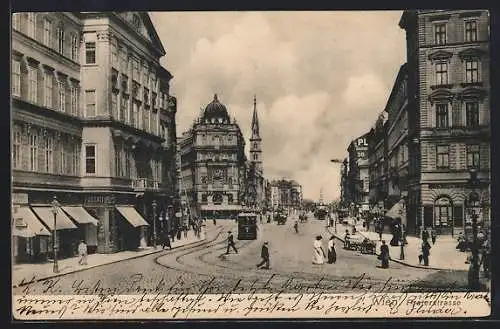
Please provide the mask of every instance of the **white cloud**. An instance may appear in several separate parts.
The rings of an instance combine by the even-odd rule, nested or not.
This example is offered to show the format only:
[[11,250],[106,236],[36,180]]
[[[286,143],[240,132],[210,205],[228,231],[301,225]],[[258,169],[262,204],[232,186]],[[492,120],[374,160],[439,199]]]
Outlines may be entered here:
[[330,157],[344,157],[349,142],[367,131],[383,109],[399,67],[405,60],[405,35],[397,25],[402,12],[184,12],[180,13],[155,13],[151,15],[159,35],[167,50],[167,55],[161,62],[174,75],[171,90],[178,98],[178,135],[187,128],[199,114],[200,108],[206,106],[216,92],[231,114],[236,116],[245,137],[249,137],[253,97],[256,93],[263,143],[264,171],[270,178],[284,176],[295,179],[303,185],[305,197],[317,198],[322,186],[327,200],[340,196],[338,166],[329,162]]

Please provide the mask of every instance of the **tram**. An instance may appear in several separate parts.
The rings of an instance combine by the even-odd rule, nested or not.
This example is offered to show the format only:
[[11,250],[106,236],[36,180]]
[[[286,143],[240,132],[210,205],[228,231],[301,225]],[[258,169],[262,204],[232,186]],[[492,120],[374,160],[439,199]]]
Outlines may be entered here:
[[238,223],[238,240],[253,240],[257,239],[257,214],[252,212],[243,212],[238,215],[237,219]]

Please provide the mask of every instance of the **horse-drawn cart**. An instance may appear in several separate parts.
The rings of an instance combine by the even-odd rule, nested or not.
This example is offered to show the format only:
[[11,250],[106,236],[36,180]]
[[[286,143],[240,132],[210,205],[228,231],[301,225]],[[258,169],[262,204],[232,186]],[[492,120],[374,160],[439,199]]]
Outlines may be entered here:
[[363,254],[375,254],[376,252],[376,242],[369,239],[360,235],[351,235],[347,237],[346,236],[346,240],[344,244],[344,249],[359,251]]

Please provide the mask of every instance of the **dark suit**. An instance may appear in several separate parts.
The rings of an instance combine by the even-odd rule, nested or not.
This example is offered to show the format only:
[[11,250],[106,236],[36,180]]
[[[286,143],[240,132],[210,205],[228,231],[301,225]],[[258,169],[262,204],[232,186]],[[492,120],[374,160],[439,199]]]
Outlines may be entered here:
[[265,264],[265,267],[263,268],[269,268],[270,264],[269,253],[268,248],[266,244],[265,243],[262,247],[261,254],[262,261],[256,266],[259,267],[260,267]]
[[234,253],[238,253],[237,249],[236,248],[234,243],[234,239],[232,234],[229,234],[227,241],[228,242],[227,247],[226,255],[227,254],[229,254],[229,251],[231,247],[236,252]]

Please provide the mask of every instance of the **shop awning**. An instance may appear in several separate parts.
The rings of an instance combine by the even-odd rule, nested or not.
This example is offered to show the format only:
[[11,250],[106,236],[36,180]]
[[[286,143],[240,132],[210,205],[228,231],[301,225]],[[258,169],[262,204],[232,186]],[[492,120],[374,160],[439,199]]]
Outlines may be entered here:
[[394,219],[398,218],[402,218],[406,215],[403,203],[403,201],[398,201],[400,202],[395,203],[391,208],[385,215],[387,217],[393,218]]
[[116,206],[116,208],[120,213],[132,226],[136,227],[145,226],[149,226],[149,224],[136,210],[133,206]]
[[18,207],[12,216],[13,220],[12,231],[12,235],[20,237],[29,238],[39,235],[51,236],[51,234],[43,225],[29,208],[30,207]]
[[201,210],[208,211],[233,211],[240,210],[242,209],[241,205],[201,205]]
[[83,207],[77,206],[66,206],[61,208],[78,223],[81,224],[92,224],[97,226],[98,224],[98,220],[91,216]]
[[[54,216],[52,212],[52,207],[32,207],[33,210],[47,227],[51,230],[55,229],[54,228]],[[59,230],[73,229],[77,229],[77,227],[65,213],[60,208],[57,213],[56,220],[56,229]]]

